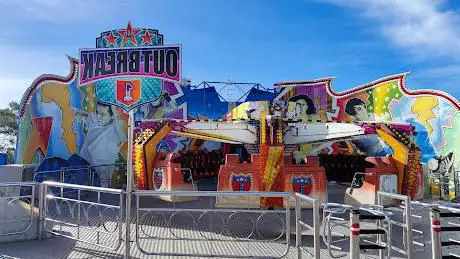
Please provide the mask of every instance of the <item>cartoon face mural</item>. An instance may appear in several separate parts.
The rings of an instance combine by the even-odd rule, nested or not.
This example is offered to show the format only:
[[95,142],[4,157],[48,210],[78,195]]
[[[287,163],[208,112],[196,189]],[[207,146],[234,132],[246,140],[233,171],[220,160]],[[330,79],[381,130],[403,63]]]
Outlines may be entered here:
[[298,119],[307,120],[310,116],[314,116],[317,114],[315,105],[314,104],[312,100],[309,96],[304,94],[300,94],[290,98],[289,101],[294,102],[295,102],[295,106],[293,119],[294,118]]
[[368,121],[371,119],[370,118],[367,111],[367,107],[364,101],[358,98],[353,98],[348,100],[345,106],[345,113],[351,116],[353,116],[356,121]]

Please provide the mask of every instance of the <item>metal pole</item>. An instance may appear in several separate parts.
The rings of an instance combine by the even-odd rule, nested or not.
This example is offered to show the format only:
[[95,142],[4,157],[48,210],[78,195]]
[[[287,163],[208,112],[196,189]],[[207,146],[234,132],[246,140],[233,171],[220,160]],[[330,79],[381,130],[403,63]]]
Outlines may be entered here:
[[440,213],[439,209],[437,205],[433,205],[430,211],[431,227],[431,231],[432,253],[432,259],[441,259],[441,255],[442,251],[441,246],[441,240],[440,236],[441,232],[440,215]]
[[[380,192],[378,192],[377,195],[377,203],[380,207],[381,206],[383,212],[383,202],[382,197]],[[378,245],[382,245],[382,235],[378,233],[377,240]],[[384,259],[384,254],[382,249],[380,249],[379,252],[379,257],[380,259]],[[380,220],[377,221],[377,226],[378,228],[382,228],[382,221]],[[391,248],[390,248],[387,246],[388,251],[387,251],[390,255],[391,253]],[[387,244],[389,240],[386,240]],[[391,228],[391,226],[388,227]]]
[[405,226],[407,230],[406,240],[407,244],[407,255],[409,259],[412,259],[414,255],[413,254],[413,238],[412,223],[411,204],[411,200],[409,196],[405,198],[405,204],[406,216],[405,214],[406,219]]
[[301,246],[301,226],[300,222],[301,218],[301,212],[300,199],[299,197],[295,195],[295,205],[296,229],[296,242],[297,254],[297,258],[299,259],[302,257]]
[[38,194],[39,202],[39,216],[38,235],[38,239],[41,240],[43,235],[44,216],[44,201],[45,197],[44,193],[45,185],[43,184],[39,184],[39,196]]
[[350,212],[350,258],[353,259],[359,259],[360,257],[360,236],[359,238],[360,232],[360,227],[359,214],[360,216],[359,210],[353,208]]
[[314,238],[314,258],[320,258],[320,217],[319,204],[319,200],[317,199],[316,198],[313,202],[313,218]]
[[126,259],[130,258],[130,241],[131,243],[130,234],[130,229],[131,209],[131,205],[132,183],[132,168],[133,160],[132,162],[133,142],[134,120],[134,110],[129,111],[128,132],[128,152],[127,157],[128,155],[127,168],[127,174],[126,197],[126,207],[125,230],[126,230],[125,237],[125,257]]

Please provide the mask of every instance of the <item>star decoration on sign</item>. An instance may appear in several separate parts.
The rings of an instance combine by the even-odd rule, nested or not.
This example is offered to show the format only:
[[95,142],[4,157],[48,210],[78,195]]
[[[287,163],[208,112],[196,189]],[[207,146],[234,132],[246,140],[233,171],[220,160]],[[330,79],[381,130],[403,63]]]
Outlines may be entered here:
[[389,108],[392,106],[390,105],[393,100],[397,100],[401,99],[403,95],[397,83],[393,82],[387,82],[377,86],[374,90],[374,104],[375,112],[379,113],[386,114],[390,112]]
[[144,44],[149,43],[150,45],[154,44],[152,43],[152,39],[153,35],[149,34],[149,31],[147,30],[146,29],[144,33],[141,37],[143,41],[143,43],[141,44],[146,45]]
[[130,22],[129,22],[126,29],[118,30],[118,33],[123,36],[121,46],[123,46],[130,42],[135,46],[137,46],[137,42],[136,37],[140,32],[142,30],[137,29],[133,29]]
[[114,36],[112,32],[110,32],[108,36],[105,37],[106,41],[107,41],[107,45],[108,45],[112,44],[110,45],[115,46],[115,42],[119,37]]

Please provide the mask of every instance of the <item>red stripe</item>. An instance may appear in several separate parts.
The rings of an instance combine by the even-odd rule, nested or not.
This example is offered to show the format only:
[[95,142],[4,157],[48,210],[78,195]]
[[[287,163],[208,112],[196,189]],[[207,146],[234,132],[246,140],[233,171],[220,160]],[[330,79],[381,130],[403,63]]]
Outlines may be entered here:
[[359,228],[360,226],[360,224],[358,223],[353,223],[351,226],[351,228]]
[[440,220],[432,220],[432,231],[436,233],[442,232],[441,231]]

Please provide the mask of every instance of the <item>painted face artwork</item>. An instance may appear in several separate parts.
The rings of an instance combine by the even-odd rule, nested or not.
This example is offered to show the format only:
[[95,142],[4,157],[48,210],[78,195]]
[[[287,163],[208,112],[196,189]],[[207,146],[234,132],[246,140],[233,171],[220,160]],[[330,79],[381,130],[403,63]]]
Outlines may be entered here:
[[111,112],[111,107],[107,106],[99,105],[97,105],[97,110],[96,108],[97,114],[97,120],[98,126],[105,126],[109,125],[112,121],[113,120]]
[[355,118],[359,121],[365,121],[369,120],[369,116],[367,112],[366,107],[364,104],[360,104],[358,105],[354,105],[353,108],[355,112]]
[[296,101],[295,111],[295,115],[298,117],[302,116],[306,116],[307,111],[308,109],[308,105],[306,101],[302,99],[300,99]]

